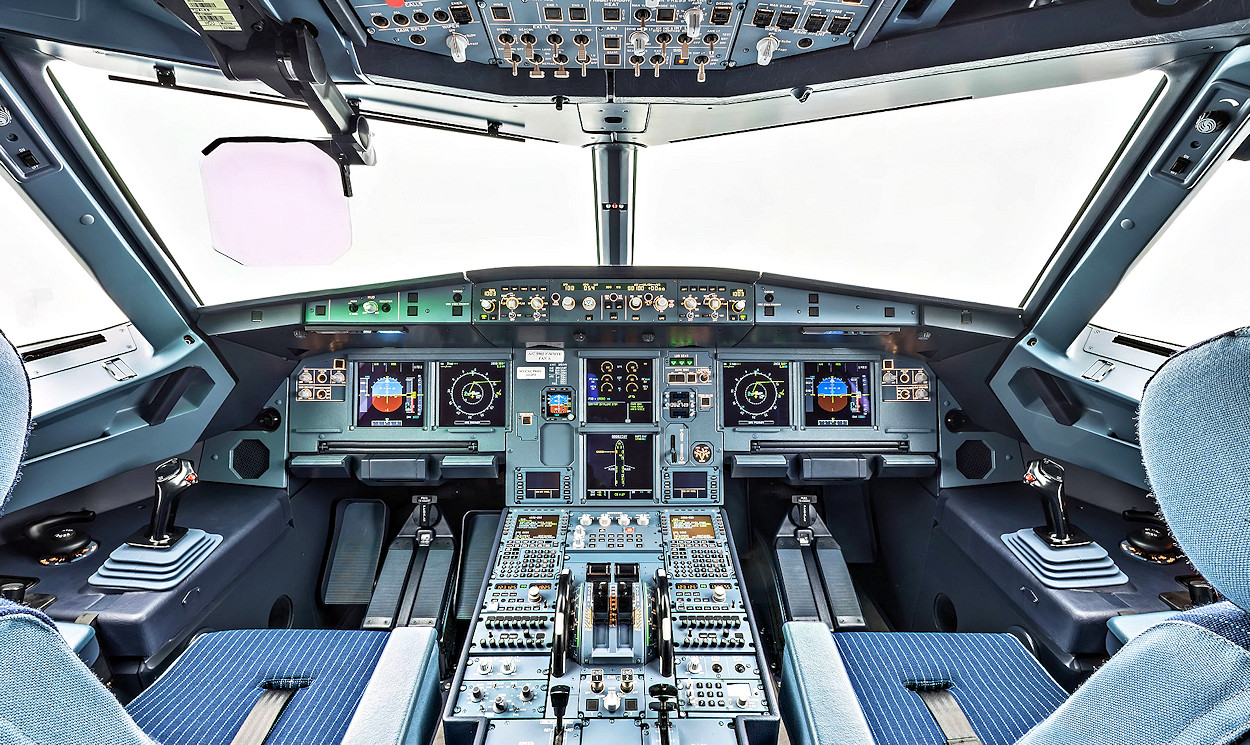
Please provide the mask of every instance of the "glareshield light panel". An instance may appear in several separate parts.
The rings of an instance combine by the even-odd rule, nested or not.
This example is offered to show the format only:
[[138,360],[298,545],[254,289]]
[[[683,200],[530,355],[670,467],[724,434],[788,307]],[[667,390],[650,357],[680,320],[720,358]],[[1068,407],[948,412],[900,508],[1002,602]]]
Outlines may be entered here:
[[[1010,307],[1020,306],[1158,86],[1162,75],[1153,71],[1126,78],[986,98],[963,100],[716,137],[644,149],[638,156],[635,264],[660,266],[715,265]],[[674,192],[678,184],[705,185],[708,193],[694,203]]]
[[[107,73],[66,62],[52,65],[53,75],[204,305],[497,267],[547,265],[591,265],[598,263],[589,154],[579,148],[532,141],[526,143],[376,120],[371,121],[378,166],[352,168],[351,249],[337,261],[321,266],[282,267],[244,266],[213,250],[199,171],[203,149],[218,138],[263,136],[310,139],[327,137],[312,113],[303,108],[111,80]],[[136,127],[136,122],[172,122],[177,125]]]
[[105,329],[126,322],[126,317],[77,258],[16,190],[6,173],[0,179],[0,213],[3,217],[3,236],[0,245],[0,330],[11,343],[18,347],[68,336]]
[[1250,294],[1244,285],[1250,272],[1250,253],[1245,248],[1241,233],[1250,187],[1250,162],[1230,161],[1220,167],[1150,247],[1142,254],[1091,322],[1096,326],[1184,347],[1236,328],[1250,326]]

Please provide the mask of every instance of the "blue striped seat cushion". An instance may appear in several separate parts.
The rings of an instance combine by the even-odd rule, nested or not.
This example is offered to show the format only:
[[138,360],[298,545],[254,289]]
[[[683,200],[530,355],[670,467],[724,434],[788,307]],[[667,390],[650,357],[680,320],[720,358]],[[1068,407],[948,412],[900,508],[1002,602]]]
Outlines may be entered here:
[[232,740],[268,681],[297,678],[311,681],[307,687],[294,694],[265,745],[316,745],[340,743],[389,635],[384,632],[308,630],[240,630],[211,633],[198,638],[168,671],[126,708],[145,733],[164,745],[226,745]]
[[906,686],[909,682],[950,681],[950,689],[984,745],[1011,745],[1066,700],[1067,695],[1013,636],[1003,634],[873,633],[841,633],[833,635],[877,745],[945,745],[946,740],[920,697]]

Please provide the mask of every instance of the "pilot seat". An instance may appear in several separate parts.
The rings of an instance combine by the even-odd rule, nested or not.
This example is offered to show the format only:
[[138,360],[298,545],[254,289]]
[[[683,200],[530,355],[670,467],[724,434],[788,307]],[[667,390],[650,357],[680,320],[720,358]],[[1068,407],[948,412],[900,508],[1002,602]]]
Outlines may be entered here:
[[804,745],[978,745],[1176,745],[1245,742],[1250,730],[1250,485],[1250,391],[1243,372],[1250,363],[1250,329],[1241,329],[1206,341],[1168,359],[1146,387],[1139,415],[1140,441],[1149,481],[1172,531],[1191,562],[1227,600],[1171,616],[1135,636],[1069,698],[1015,638],[1004,634],[938,633],[831,633],[822,623],[786,623],[781,706],[792,741]]
[[[424,745],[431,740],[441,703],[436,635],[433,629],[406,627],[389,632],[348,630],[231,630],[201,634],[159,679],[124,708],[71,648],[50,618],[38,611],[0,598],[0,742],[22,745],[194,745],[310,745],[395,743],[399,745]],[[0,335],[0,515],[16,481],[30,426],[30,386],[18,352]]]

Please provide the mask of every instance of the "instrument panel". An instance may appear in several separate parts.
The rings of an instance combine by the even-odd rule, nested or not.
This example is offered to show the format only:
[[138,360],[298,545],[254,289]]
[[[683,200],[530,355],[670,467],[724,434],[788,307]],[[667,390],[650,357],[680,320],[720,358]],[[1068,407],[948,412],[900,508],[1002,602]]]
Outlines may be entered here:
[[509,505],[719,505],[729,479],[757,476],[820,480],[821,461],[862,460],[862,474],[915,475],[917,469],[936,465],[938,423],[932,374],[920,360],[858,349],[781,349],[765,351],[712,348],[649,350],[518,348],[494,351],[446,349],[361,349],[304,360],[292,376],[293,403],[288,418],[292,473],[308,476],[356,477],[368,483],[435,483],[457,477],[504,478]]

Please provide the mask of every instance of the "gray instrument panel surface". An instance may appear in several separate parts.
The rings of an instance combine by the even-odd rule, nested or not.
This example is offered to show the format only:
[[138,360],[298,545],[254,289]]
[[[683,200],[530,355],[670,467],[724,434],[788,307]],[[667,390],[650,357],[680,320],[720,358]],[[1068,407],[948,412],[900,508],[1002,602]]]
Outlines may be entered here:
[[[378,457],[425,453],[454,466],[462,460],[492,456],[506,464],[507,505],[613,504],[642,507],[653,504],[722,504],[727,461],[733,456],[742,466],[771,458],[822,457],[925,457],[937,453],[936,385],[931,371],[917,359],[856,349],[740,351],[731,349],[583,350],[519,348],[493,351],[453,349],[431,350],[385,349],[348,351],[304,360],[293,374],[289,424],[291,453],[298,459],[331,453]],[[860,371],[872,383],[867,415],[840,426],[812,426],[813,402],[805,404],[805,372],[814,367]],[[604,362],[613,364],[614,383],[630,384],[625,364],[641,364],[650,379],[626,424],[601,421],[625,416],[600,415],[588,400]],[[474,396],[496,397],[495,410],[475,426],[444,426],[454,374],[479,369],[495,376],[495,391],[481,385]],[[401,425],[383,416],[382,426],[360,426],[363,368],[383,371],[382,362],[399,371],[379,392],[395,394],[383,407],[421,405]],[[758,368],[785,369],[775,382],[777,424],[742,422],[732,397],[762,395],[760,385],[732,387],[745,371]],[[844,382],[835,382],[822,401],[830,408],[850,406]]]

